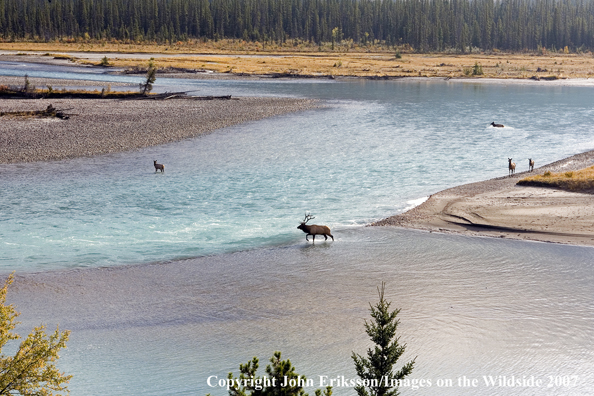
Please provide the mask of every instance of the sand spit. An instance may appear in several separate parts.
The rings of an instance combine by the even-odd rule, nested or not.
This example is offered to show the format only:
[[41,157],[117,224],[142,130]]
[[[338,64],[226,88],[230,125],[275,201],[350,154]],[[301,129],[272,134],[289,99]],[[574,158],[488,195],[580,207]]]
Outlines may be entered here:
[[[524,172],[511,177],[504,177],[455,187],[434,194],[424,203],[402,214],[391,217],[372,224],[376,226],[395,226],[425,230],[432,232],[452,232],[475,236],[484,236],[594,246],[594,194],[570,192],[551,188],[517,186],[517,182],[530,173]],[[534,170],[533,174],[541,174],[547,171],[555,172],[577,170],[594,164],[594,150],[561,160]]]
[[241,98],[236,99],[203,101],[176,99],[167,101],[98,99],[24,100],[1,100],[0,111],[35,110],[45,109],[50,103],[57,109],[70,109],[66,112],[73,115],[69,120],[34,118],[4,118],[0,124],[0,163],[11,163],[55,160],[119,152],[168,143],[197,136],[218,129],[246,122],[318,107],[317,101],[291,98]]

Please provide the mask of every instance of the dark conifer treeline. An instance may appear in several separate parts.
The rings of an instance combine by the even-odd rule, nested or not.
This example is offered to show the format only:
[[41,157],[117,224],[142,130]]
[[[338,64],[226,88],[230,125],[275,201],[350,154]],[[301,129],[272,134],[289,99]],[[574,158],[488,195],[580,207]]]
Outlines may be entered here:
[[588,0],[50,0],[0,0],[0,37],[5,40],[50,40],[72,38],[110,39],[144,41],[172,42],[194,38],[220,39],[233,38],[255,41],[269,41],[284,42],[295,38],[316,43],[345,40],[364,44],[376,40],[389,45],[408,44],[418,51],[466,50],[470,48],[512,50],[561,49],[567,46],[572,50],[594,49],[594,1]]

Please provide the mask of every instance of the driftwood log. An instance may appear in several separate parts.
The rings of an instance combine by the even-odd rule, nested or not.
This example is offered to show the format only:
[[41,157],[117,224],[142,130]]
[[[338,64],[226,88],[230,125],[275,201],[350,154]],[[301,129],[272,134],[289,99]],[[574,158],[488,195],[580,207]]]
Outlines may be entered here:
[[[14,88],[4,89],[0,88],[0,98],[18,99],[53,98],[57,99],[61,98],[84,99],[107,99],[130,100],[161,100],[176,99],[199,100],[228,100],[232,99],[231,95],[215,96],[211,95],[207,96],[194,96],[187,94],[194,91],[176,92],[168,92],[157,94],[143,94],[140,92],[118,92],[116,91],[106,94],[104,89],[102,92],[94,91],[96,92],[68,91],[42,91],[38,90],[32,91],[25,91]],[[40,116],[49,116],[60,117],[60,115],[44,114],[36,114]],[[19,114],[23,116],[28,114]]]
[[0,116],[30,117],[53,117],[67,120],[71,116],[63,112],[71,109],[65,109],[61,110],[54,108],[51,103],[45,110],[22,111],[6,112],[0,112]]
[[194,96],[188,95],[188,92],[167,92],[159,94],[154,94],[139,96],[127,97],[121,99],[130,100],[163,100],[176,99],[199,100],[228,100],[232,99],[232,95],[214,96]]

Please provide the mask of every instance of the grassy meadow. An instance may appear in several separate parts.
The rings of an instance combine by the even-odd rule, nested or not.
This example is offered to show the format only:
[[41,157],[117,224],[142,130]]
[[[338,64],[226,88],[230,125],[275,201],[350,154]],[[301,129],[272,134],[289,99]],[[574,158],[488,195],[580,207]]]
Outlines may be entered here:
[[450,53],[435,53],[423,54],[408,52],[406,46],[397,49],[377,44],[364,46],[348,42],[333,46],[329,43],[319,46],[296,40],[282,45],[246,42],[242,40],[202,41],[179,42],[172,45],[148,44],[130,44],[103,42],[0,43],[0,50],[16,51],[24,55],[34,51],[50,57],[69,60],[74,63],[102,66],[106,64],[97,60],[97,54],[104,55],[108,65],[133,69],[147,68],[147,61],[133,57],[127,57],[126,54],[152,54],[159,69],[182,69],[186,71],[208,71],[238,75],[266,75],[302,77],[319,77],[324,76],[382,78],[417,77],[524,79],[552,80],[570,78],[588,78],[594,76],[594,58],[591,53],[572,54],[563,52],[518,53],[503,53],[499,52],[462,54]]

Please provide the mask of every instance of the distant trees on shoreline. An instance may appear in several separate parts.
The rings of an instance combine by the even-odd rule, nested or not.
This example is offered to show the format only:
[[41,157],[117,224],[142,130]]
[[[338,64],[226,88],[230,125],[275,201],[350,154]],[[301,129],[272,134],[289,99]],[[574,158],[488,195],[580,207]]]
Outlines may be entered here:
[[585,0],[51,0],[0,0],[0,39],[5,41],[18,40],[52,41],[61,39],[128,40],[140,42],[173,42],[194,39],[242,39],[248,41],[285,43],[296,39],[319,45],[323,42],[349,42],[363,45],[379,43],[390,46],[408,46],[418,52],[439,51],[454,51],[465,52],[475,50],[535,51],[558,50],[585,51],[594,49],[594,2]]

